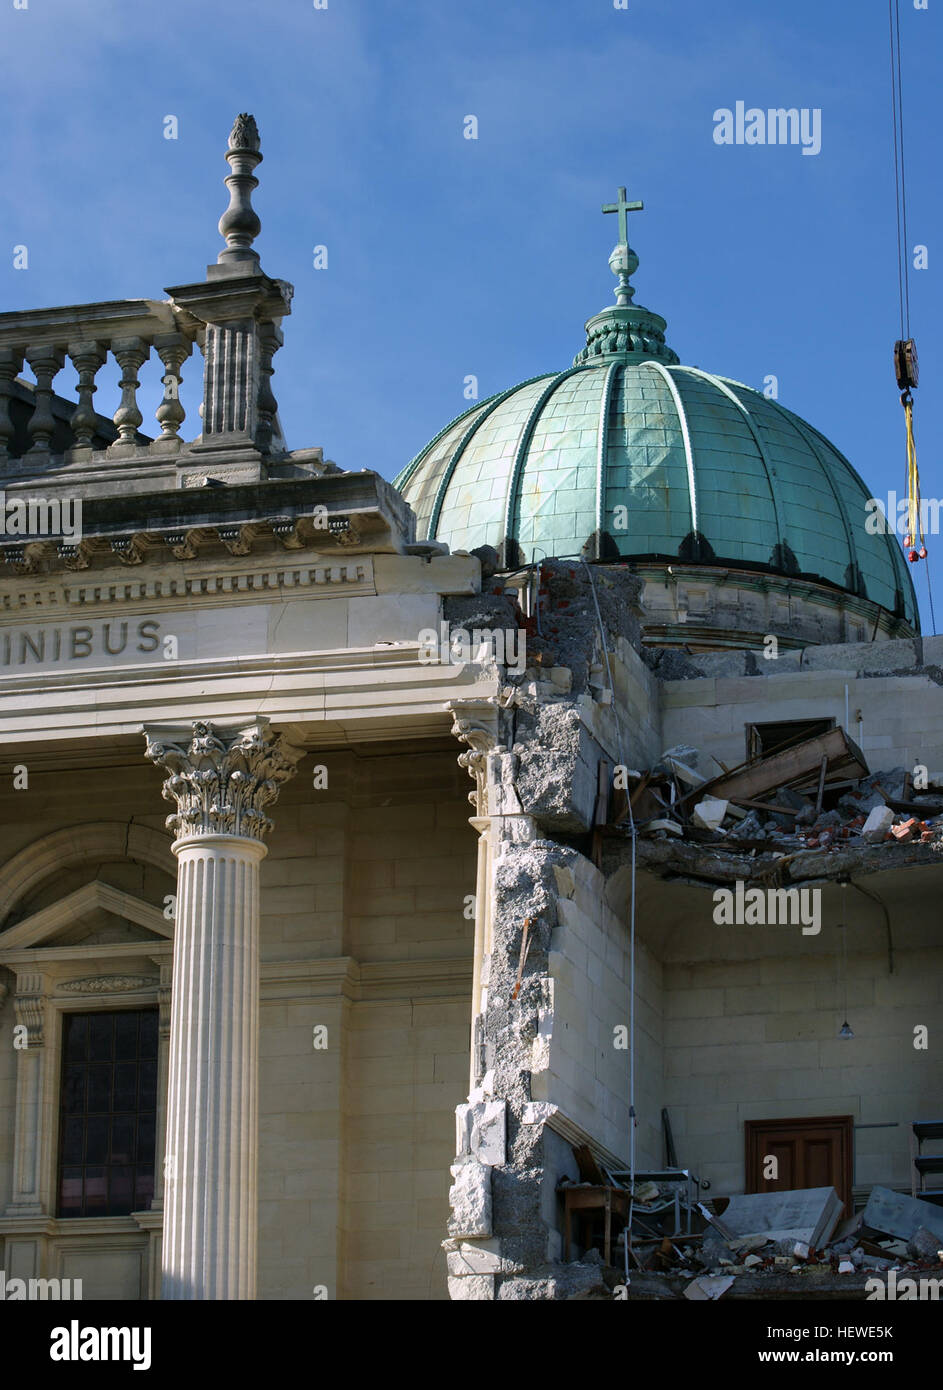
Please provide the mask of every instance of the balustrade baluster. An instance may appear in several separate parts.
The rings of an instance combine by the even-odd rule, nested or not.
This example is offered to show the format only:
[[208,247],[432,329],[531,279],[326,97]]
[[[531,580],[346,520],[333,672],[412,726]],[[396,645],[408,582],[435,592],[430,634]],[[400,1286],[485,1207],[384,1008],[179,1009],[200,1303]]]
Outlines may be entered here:
[[21,350],[9,349],[0,349],[0,460],[11,458],[10,447],[13,439],[14,429],[11,411],[13,391],[13,383],[22,367],[23,357]]
[[181,446],[179,431],[186,414],[179,397],[179,391],[182,380],[180,373],[183,362],[189,357],[193,346],[182,334],[174,333],[160,336],[155,339],[154,345],[164,367],[162,382],[164,389],[163,398],[155,413],[157,420],[161,427],[161,434],[153,444],[155,448],[178,450]]
[[97,416],[93,403],[93,396],[96,391],[95,376],[106,359],[107,351],[98,341],[82,341],[69,344],[68,354],[78,373],[79,378],[77,390],[78,402],[71,418],[74,448],[91,448],[97,428]]
[[25,355],[36,378],[34,411],[27,425],[27,434],[32,442],[27,453],[32,454],[49,452],[56,422],[52,409],[53,392],[52,382],[64,364],[64,352],[47,344],[27,347]]
[[143,419],[137,404],[136,393],[140,385],[137,376],[137,372],[150,355],[150,349],[143,339],[134,337],[113,341],[111,350],[121,369],[122,375],[119,385],[122,394],[120,405],[113,418],[119,438],[110,445],[111,450],[133,451],[137,447],[135,437]]

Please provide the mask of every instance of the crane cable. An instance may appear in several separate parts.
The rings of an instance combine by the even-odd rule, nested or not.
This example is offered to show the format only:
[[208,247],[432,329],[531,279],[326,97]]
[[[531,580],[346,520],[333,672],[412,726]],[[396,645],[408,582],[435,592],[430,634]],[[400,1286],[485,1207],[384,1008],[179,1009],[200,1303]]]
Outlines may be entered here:
[[[906,423],[907,495],[907,534],[903,540],[911,564],[927,558],[927,552],[913,422],[913,391],[919,382],[916,347],[910,332],[910,268],[908,254],[907,208],[899,0],[888,0],[897,233],[900,336],[894,349],[895,371]],[[927,565],[927,587],[932,627],[936,628],[931,583]]]

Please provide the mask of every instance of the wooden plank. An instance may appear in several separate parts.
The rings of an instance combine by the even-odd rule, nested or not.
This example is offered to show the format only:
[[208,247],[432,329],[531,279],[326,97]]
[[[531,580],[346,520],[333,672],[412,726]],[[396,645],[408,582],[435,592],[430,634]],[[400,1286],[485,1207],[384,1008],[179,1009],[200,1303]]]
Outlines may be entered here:
[[587,1182],[600,1187],[605,1186],[605,1178],[589,1146],[585,1145],[573,1146],[573,1152],[578,1166],[581,1182]]
[[762,802],[741,797],[729,797],[733,804],[772,813],[796,817],[799,813],[799,809]]
[[823,756],[821,764],[820,773],[815,806],[816,815],[821,814],[826,777],[828,769],[828,756]]
[[698,789],[699,795],[731,800],[761,797],[764,793],[813,777],[825,759],[828,779],[834,778],[837,774],[867,776],[868,768],[862,753],[839,726],[827,732],[758,761],[739,772],[718,778]]

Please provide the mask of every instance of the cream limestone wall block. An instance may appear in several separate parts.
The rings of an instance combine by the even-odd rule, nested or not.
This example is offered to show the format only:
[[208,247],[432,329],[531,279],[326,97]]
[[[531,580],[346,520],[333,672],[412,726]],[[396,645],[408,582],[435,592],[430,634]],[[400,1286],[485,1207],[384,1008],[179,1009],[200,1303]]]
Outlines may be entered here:
[[82,1280],[82,1300],[140,1300],[144,1295],[146,1238],[139,1236],[136,1241],[128,1240],[129,1249],[111,1249],[102,1241],[100,1249],[89,1248],[90,1242],[83,1242],[81,1248],[71,1250],[67,1244],[60,1250],[56,1264],[56,1277],[72,1281]]
[[[620,1155],[627,1151],[628,1121],[628,1076],[629,974],[628,941],[624,923],[605,906],[603,876],[583,858],[557,871],[557,884],[568,895],[557,902],[558,923],[554,930],[548,959],[552,986],[552,1005],[541,1014],[533,1062],[546,1061],[545,1071],[532,1079],[533,1100],[558,1106],[559,1112],[611,1152]],[[648,1056],[644,1064],[660,1070],[660,1056]],[[591,978],[590,961],[595,959],[598,984]]]
[[489,1301],[494,1299],[494,1275],[475,1275],[464,1277],[448,1277],[449,1298],[454,1301]]
[[447,1267],[449,1276],[456,1277],[472,1275],[492,1275],[506,1271],[508,1263],[502,1259],[500,1251],[500,1242],[496,1240],[485,1240],[474,1244],[467,1241],[458,1242],[450,1240],[442,1242],[446,1252]]
[[349,600],[347,636],[346,645],[352,648],[369,647],[386,643],[418,643],[420,633],[426,629],[438,630],[440,603],[438,595],[425,593],[356,598]]
[[375,556],[373,560],[376,589],[378,594],[393,594],[434,593],[444,595],[472,594],[478,591],[480,576],[480,564],[476,557],[468,555],[433,556],[428,562],[421,557],[383,554]]
[[348,645],[349,606],[355,599],[302,599],[269,611],[266,637],[269,651],[289,652],[341,650]]

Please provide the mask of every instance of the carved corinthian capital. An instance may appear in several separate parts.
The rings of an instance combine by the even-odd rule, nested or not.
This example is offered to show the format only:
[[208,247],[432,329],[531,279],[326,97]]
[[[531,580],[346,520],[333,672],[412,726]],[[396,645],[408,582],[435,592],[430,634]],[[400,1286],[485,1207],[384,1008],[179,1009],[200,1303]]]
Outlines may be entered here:
[[274,825],[263,809],[276,801],[281,785],[294,774],[296,764],[304,751],[282,742],[282,735],[272,733],[265,718],[236,728],[219,728],[208,721],[195,721],[190,731],[175,727],[153,727],[144,730],[147,741],[146,756],[170,774],[162,787],[164,799],[177,801],[178,812],[167,817],[166,824],[183,840],[216,833],[262,840]]

